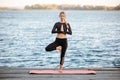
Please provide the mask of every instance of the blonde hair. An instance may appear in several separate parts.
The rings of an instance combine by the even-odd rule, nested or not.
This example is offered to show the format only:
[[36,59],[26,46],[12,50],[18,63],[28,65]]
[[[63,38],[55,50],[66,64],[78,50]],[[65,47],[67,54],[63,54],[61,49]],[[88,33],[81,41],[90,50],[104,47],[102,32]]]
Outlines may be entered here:
[[66,16],[66,13],[63,11],[59,13],[59,17],[62,13],[63,14]]

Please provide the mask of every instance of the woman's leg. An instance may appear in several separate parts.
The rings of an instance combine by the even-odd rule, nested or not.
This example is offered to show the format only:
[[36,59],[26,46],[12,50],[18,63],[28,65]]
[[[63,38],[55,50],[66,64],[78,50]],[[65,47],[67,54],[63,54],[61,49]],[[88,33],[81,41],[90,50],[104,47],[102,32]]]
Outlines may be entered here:
[[60,71],[62,71],[62,65],[63,67],[65,53],[67,49],[67,42],[65,40],[65,42],[62,46],[60,59]]
[[62,67],[64,62],[64,57],[62,57],[60,61],[60,66],[59,70],[62,71]]
[[56,42],[54,42],[50,44],[44,49],[47,51],[51,51],[56,50],[57,45],[58,46]]

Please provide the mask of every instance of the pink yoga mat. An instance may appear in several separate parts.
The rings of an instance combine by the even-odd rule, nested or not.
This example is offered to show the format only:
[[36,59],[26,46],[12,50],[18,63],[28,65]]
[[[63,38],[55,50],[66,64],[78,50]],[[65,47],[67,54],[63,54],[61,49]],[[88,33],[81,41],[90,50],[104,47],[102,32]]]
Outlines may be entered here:
[[96,74],[96,71],[92,70],[65,70],[61,71],[57,70],[30,70],[29,73],[32,74]]

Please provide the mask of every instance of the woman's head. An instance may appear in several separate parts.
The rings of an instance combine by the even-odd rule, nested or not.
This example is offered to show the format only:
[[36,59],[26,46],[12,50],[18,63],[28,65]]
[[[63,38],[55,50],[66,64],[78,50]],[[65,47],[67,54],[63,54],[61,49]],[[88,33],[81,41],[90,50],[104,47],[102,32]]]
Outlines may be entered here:
[[61,20],[65,20],[66,16],[65,12],[61,12],[60,11],[59,16]]

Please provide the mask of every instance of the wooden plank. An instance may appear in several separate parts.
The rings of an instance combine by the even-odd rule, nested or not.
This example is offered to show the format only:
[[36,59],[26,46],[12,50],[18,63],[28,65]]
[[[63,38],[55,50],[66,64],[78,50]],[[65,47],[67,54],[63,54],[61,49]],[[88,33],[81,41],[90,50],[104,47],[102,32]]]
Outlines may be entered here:
[[100,77],[108,78],[113,77],[120,78],[120,74],[104,74],[90,75],[61,75],[63,76],[55,75],[39,75],[25,74],[0,74],[0,78],[12,77],[13,78],[22,78],[20,77],[29,78],[33,78],[38,77],[45,78],[43,77],[48,78],[54,78],[61,77],[65,78],[65,77],[69,78],[74,77],[92,77],[96,78],[94,77],[102,78]]
[[58,78],[60,77],[56,78],[42,78],[38,77],[40,78],[36,77],[38,78],[8,78],[0,79],[1,80],[120,80],[120,78],[90,78],[84,77],[86,78],[81,77],[77,78],[79,77],[75,78],[76,77],[68,78]]
[[11,68],[13,69],[7,68],[0,68],[0,80],[22,80],[20,79],[27,80],[120,80],[120,70],[119,68],[111,69],[113,68],[97,70],[97,74],[95,75],[38,75],[28,74],[29,70],[32,70],[30,69],[18,69],[20,68],[15,69]]
[[120,71],[97,71],[97,74],[120,74]]

